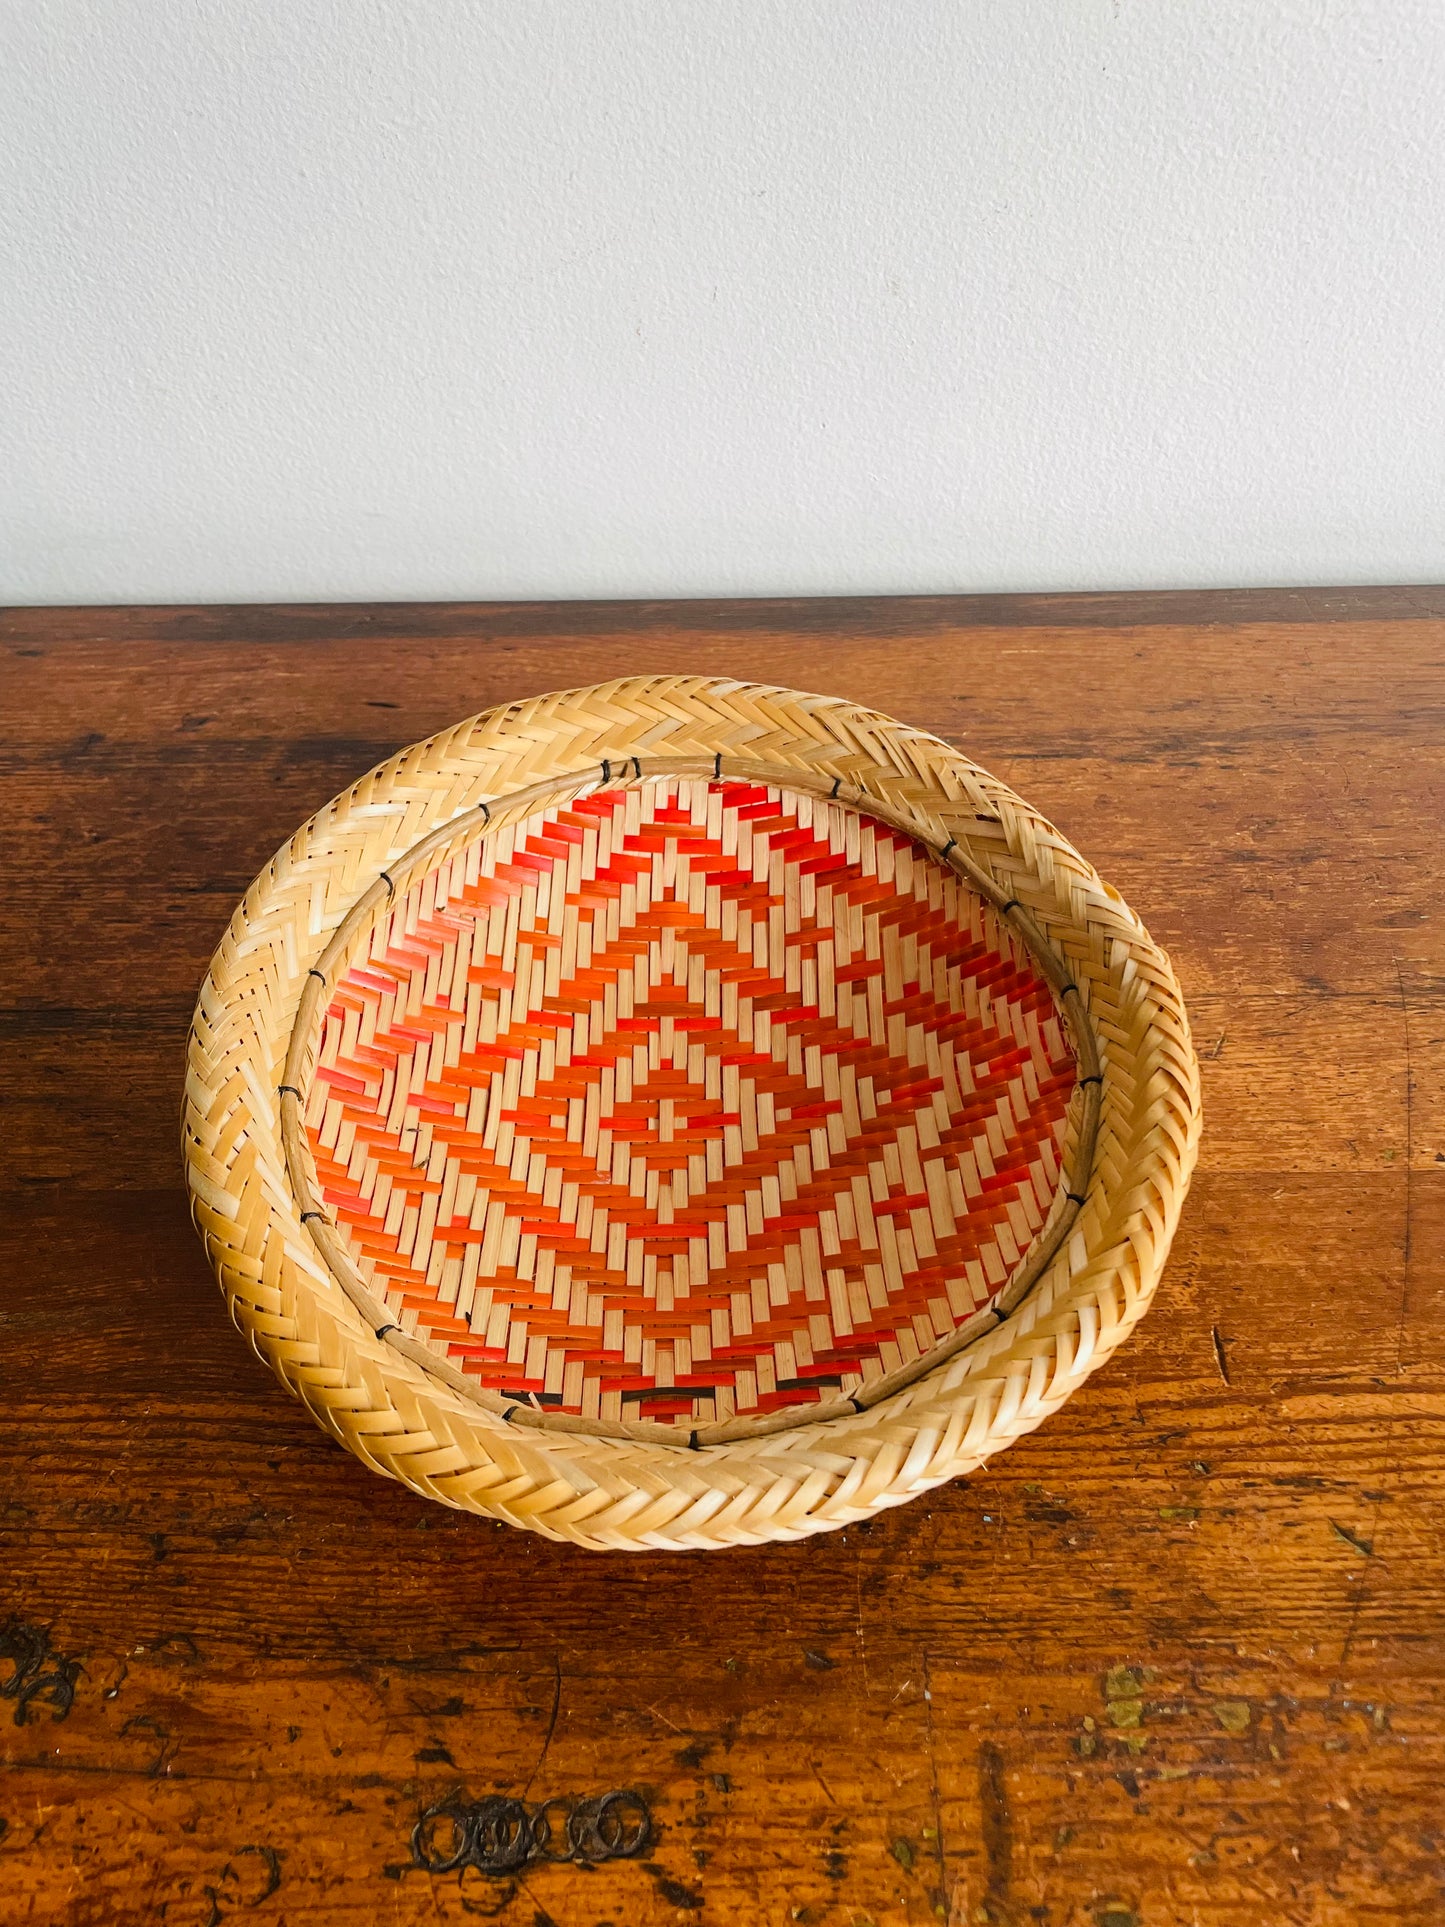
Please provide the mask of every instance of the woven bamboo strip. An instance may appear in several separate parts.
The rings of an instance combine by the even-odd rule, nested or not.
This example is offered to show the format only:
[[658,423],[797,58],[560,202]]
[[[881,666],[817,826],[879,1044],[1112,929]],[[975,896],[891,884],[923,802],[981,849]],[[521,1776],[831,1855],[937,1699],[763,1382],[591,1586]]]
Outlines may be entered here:
[[[1141,1316],[1156,1284],[1192,1167],[1199,1124],[1197,1070],[1173,973],[1133,916],[1060,836],[1003,787],[938,741],[832,699],[694,678],[645,678],[547,697],[475,718],[383,765],[298,832],[249,892],[213,961],[192,1028],[184,1139],[196,1218],[238,1324],[321,1422],[368,1463],[436,1498],[592,1546],[711,1546],[796,1536],[848,1522],[974,1466],[1054,1409]],[[874,820],[914,838],[1008,929],[1058,1003],[1078,1070],[1046,1221],[983,1311],[959,1320],[941,1300],[911,1356],[831,1401],[685,1426],[561,1411],[490,1391],[405,1327],[374,1288],[320,1195],[304,1111],[311,1095],[317,1145],[343,1127],[317,1083],[378,1029],[375,1009],[322,1036],[322,1013],[379,936],[391,905],[406,910],[412,1019],[471,966],[449,925],[437,941],[420,932],[478,873],[478,848],[511,854],[547,829],[548,813],[602,791],[622,793],[633,832],[661,793],[707,833],[710,787],[731,782],[788,792],[810,837],[823,822],[851,856],[854,824]],[[445,1193],[403,1227],[407,1256],[459,1334],[487,1283],[487,1210],[463,1261],[434,1230],[455,1218],[459,1171],[424,1122],[412,1147]],[[587,941],[557,889],[536,937],[505,953],[521,966],[512,999],[555,996]],[[820,1306],[798,1325],[799,1346],[852,1328],[845,1279],[830,1290],[823,1258],[798,1251],[794,1284]],[[812,877],[784,881],[778,924],[752,932],[766,966],[801,986],[803,966],[783,937],[817,898]],[[415,1042],[406,1090],[420,1093],[436,1065],[453,1070],[483,1011],[473,997],[464,1018]],[[711,1178],[702,1156],[667,1177],[633,1164],[645,1208],[669,1222]],[[576,1405],[583,1374],[518,1326],[521,1368]],[[707,985],[681,938],[664,933],[638,981]],[[910,1243],[952,1233],[959,1221],[935,1159],[925,1206],[910,1217]],[[685,1255],[665,1269],[642,1254],[636,1281],[664,1316],[691,1288]],[[639,1062],[643,1076],[704,1064],[662,1019]],[[603,1139],[586,1100],[568,1117],[561,1144],[600,1164]],[[369,1209],[390,1185],[359,1135],[347,1147]],[[713,1339],[696,1325],[650,1360],[673,1372]],[[541,1247],[525,1259],[554,1305],[572,1282]],[[899,1139],[910,1195],[927,1178],[910,1129]],[[670,1159],[676,1118],[660,1100],[651,1155]],[[880,963],[896,991],[910,941],[892,935]],[[498,1143],[497,1105],[476,1087],[475,1119]],[[921,1063],[930,1045],[900,1017],[894,1037]],[[656,887],[677,889],[676,859],[658,855]],[[944,883],[930,872],[918,888],[942,904]],[[835,1076],[839,1116],[858,1100]],[[561,1211],[560,1174],[547,1209]]]

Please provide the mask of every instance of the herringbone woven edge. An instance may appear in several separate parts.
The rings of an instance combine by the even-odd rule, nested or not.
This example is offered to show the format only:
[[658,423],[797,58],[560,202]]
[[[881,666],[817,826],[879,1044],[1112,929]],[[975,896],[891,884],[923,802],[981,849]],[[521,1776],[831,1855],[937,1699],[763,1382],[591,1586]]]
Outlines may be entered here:
[[[971,1470],[1057,1409],[1148,1309],[1194,1166],[1200,1123],[1198,1069],[1181,997],[1168,960],[1120,898],[1057,831],[1018,797],[940,740],[838,699],[702,677],[641,677],[536,698],[482,714],[394,756],[306,823],[253,883],[220,944],[200,993],[189,1043],[182,1136],[193,1215],[237,1326],[322,1425],[367,1464],[435,1500],[598,1549],[708,1548],[794,1538],[848,1524]],[[383,901],[410,852],[524,790],[586,793],[628,765],[638,780],[662,768],[769,773],[773,782],[840,793],[907,829],[979,883],[1038,951],[1058,958],[1056,981],[1088,1017],[1079,1030],[1099,1045],[1098,1071],[1075,1105],[1098,1120],[1090,1184],[1061,1249],[1004,1321],[865,1410],[759,1427],[715,1445],[512,1422],[443,1382],[425,1349],[393,1331],[379,1337],[329,1270],[292,1191],[281,1091],[303,997],[316,994],[318,962],[362,897]]]

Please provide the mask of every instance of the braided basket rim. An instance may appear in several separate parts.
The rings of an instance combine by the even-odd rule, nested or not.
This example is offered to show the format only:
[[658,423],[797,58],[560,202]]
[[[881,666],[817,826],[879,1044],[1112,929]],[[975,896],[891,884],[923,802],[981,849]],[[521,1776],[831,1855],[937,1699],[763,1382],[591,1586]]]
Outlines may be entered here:
[[[363,1462],[436,1500],[597,1549],[700,1548],[789,1539],[847,1524],[972,1469],[1057,1409],[1148,1309],[1189,1183],[1200,1130],[1199,1070],[1170,962],[1121,899],[1049,822],[943,741],[845,700],[711,677],[639,676],[496,707],[397,753],[302,825],[250,887],[212,959],[191,1024],[182,1135],[192,1213],[236,1324],[288,1389]],[[540,1412],[477,1386],[391,1322],[318,1217],[300,1114],[325,987],[352,938],[390,901],[398,877],[476,834],[490,819],[617,782],[677,774],[760,781],[835,798],[911,834],[994,905],[1046,975],[1074,1041],[1079,1074],[1069,1112],[1073,1162],[1049,1221],[998,1300],[907,1370],[873,1383],[868,1397],[685,1432],[648,1421],[612,1425]]]

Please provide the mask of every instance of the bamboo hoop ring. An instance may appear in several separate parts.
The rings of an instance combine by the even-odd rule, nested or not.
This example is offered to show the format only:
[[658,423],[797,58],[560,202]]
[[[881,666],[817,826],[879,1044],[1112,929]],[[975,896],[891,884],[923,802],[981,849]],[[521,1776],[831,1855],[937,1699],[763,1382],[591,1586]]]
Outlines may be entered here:
[[[482,714],[389,760],[301,828],[248,892],[212,962],[191,1032],[183,1136],[192,1210],[236,1322],[290,1390],[362,1461],[436,1499],[595,1548],[707,1547],[795,1537],[845,1524],[975,1467],[1058,1406],[1143,1314],[1158,1281],[1194,1161],[1200,1122],[1198,1068],[1169,962],[1113,890],[1027,805],[944,743],[839,700],[705,678],[655,676],[560,693]],[[988,909],[1051,992],[1075,1060],[1054,1196],[1000,1289],[933,1343],[831,1398],[683,1424],[575,1413],[489,1388],[400,1323],[325,1202],[305,1115],[331,996],[396,900],[467,848],[590,798],[655,785],[755,785],[860,815],[920,845]]]

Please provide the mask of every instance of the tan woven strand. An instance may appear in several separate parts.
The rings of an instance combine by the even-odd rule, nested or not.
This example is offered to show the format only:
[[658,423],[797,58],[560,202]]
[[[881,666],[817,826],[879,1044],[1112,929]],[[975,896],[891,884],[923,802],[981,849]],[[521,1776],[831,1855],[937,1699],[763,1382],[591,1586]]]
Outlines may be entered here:
[[[705,678],[655,677],[554,694],[483,714],[392,758],[303,826],[257,880],[236,912],[200,993],[190,1041],[183,1130],[193,1212],[237,1325],[321,1424],[367,1464],[438,1500],[598,1549],[705,1548],[802,1536],[858,1520],[973,1468],[1052,1412],[1112,1350],[1148,1306],[1167,1253],[1195,1157],[1200,1121],[1198,1069],[1170,964],[1120,899],[1048,823],[944,743],[839,700]],[[1072,1039],[1079,1079],[1069,1111],[1062,1180],[1047,1220],[994,1302],[931,1349],[843,1400],[689,1427],[574,1418],[487,1391],[391,1318],[323,1210],[300,1113],[316,1067],[319,1018],[332,986],[400,888],[472,841],[549,803],[666,778],[758,782],[836,801],[915,837],[993,907],[1051,987]]]

